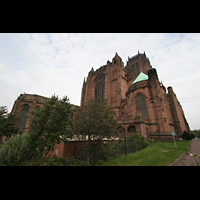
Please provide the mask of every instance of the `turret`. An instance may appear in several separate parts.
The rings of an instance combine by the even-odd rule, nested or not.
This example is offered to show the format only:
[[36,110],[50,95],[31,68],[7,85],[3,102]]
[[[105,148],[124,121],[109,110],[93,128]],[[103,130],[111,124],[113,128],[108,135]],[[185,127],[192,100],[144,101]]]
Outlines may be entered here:
[[119,56],[116,51],[115,57],[112,59],[112,64],[114,65],[118,63],[118,62],[123,63],[121,57],[119,57]]
[[157,72],[155,68],[151,68],[148,70],[148,74],[149,80],[157,78],[155,79],[158,79]]
[[168,88],[167,86],[168,94],[173,94],[173,89],[170,85]]

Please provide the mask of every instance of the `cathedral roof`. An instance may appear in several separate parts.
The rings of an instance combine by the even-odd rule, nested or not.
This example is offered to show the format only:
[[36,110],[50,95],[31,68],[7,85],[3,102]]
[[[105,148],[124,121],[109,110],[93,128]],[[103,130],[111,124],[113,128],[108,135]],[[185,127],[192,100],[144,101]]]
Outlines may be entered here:
[[148,76],[142,72],[138,75],[138,76],[134,81],[132,84],[134,84],[140,81],[148,80]]

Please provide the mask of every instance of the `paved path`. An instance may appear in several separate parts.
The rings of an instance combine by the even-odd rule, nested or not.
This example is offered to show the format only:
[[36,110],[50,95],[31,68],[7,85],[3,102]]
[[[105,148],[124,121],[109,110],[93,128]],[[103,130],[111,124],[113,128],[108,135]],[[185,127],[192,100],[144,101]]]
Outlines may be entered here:
[[[180,160],[187,166],[191,166],[191,162],[192,163],[196,166],[197,165],[193,156],[189,155],[186,154],[191,154],[200,155],[200,139],[193,139],[192,141],[191,139],[190,146],[190,150],[183,155]],[[170,166],[183,166],[179,160],[178,160],[172,165]],[[200,159],[199,161],[200,156],[199,158],[199,156],[195,156],[195,157],[199,164]]]

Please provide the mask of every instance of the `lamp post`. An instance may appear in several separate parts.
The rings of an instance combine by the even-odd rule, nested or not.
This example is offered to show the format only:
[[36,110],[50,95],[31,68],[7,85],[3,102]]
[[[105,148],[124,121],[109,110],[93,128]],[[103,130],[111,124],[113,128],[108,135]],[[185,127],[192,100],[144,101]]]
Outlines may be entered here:
[[125,140],[125,147],[126,157],[127,159],[127,150],[126,137],[125,124],[125,119],[126,118],[122,117],[124,120],[124,128]]
[[[146,133],[148,145],[148,149],[149,147],[149,142],[148,131],[147,126],[146,128]],[[144,125],[146,126],[146,124]]]

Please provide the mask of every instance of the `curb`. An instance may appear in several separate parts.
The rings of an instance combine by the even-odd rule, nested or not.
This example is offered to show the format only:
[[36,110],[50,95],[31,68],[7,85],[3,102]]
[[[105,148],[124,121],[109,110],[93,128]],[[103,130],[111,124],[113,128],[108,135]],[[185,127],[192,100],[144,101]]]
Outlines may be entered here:
[[[172,163],[169,165],[167,166],[171,166],[177,161],[185,154],[186,154],[187,151],[185,151],[181,156]],[[191,146],[191,141],[194,139],[190,140],[189,145],[189,151]]]
[[169,165],[167,166],[171,166],[183,156],[186,152],[186,150],[181,156],[172,163]]

